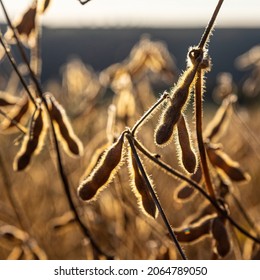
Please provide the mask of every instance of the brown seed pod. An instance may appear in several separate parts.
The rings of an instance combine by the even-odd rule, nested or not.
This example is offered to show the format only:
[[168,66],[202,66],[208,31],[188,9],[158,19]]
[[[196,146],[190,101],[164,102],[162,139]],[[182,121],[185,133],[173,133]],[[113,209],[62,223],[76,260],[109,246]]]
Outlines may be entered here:
[[203,134],[205,138],[212,140],[214,138],[218,136],[219,137],[222,131],[224,131],[228,122],[232,107],[231,106],[236,100],[236,96],[232,95],[223,100],[223,101],[220,107],[213,118],[207,126]]
[[50,114],[52,120],[54,125],[55,131],[57,134],[57,136],[63,147],[66,153],[71,156],[75,156],[82,155],[83,153],[83,146],[81,142],[74,132],[71,124],[64,109],[57,101],[52,94],[46,92],[45,96],[47,101]]
[[231,248],[231,244],[229,238],[228,233],[226,229],[225,225],[222,219],[218,217],[217,217],[213,220],[212,224],[212,228],[211,229],[213,237],[215,240],[215,248],[216,252],[219,256],[223,258],[224,257],[229,253]]
[[0,228],[0,236],[8,239],[11,241],[16,241],[18,245],[27,241],[28,241],[29,237],[28,233],[24,232],[26,231],[21,230],[15,226],[11,225],[2,225]]
[[128,89],[123,89],[118,94],[116,107],[117,109],[116,114],[119,119],[125,121],[126,125],[127,124],[129,119],[134,116],[135,112],[135,100],[132,92]]
[[18,103],[20,99],[16,97],[15,97],[10,94],[6,92],[0,91],[0,107],[4,107],[14,105]]
[[[195,192],[195,189],[189,185],[185,182],[182,182],[174,191],[174,192],[173,196],[174,200],[182,202],[187,202],[192,196]],[[198,183],[201,181],[202,175],[201,169],[199,165],[195,173],[190,176],[190,178],[194,181]]]
[[[14,25],[23,43],[29,46],[30,47],[34,47],[36,43],[35,30],[36,24],[35,26],[37,7],[35,2],[33,2],[32,6],[26,11],[20,19],[18,19]],[[14,37],[13,32],[10,27],[6,32],[5,37],[7,41],[12,42]]]
[[181,184],[176,188],[176,189],[174,193],[174,198],[175,200],[183,202],[189,200],[192,196],[194,193],[194,189],[185,183]]
[[14,123],[21,124],[26,117],[28,112],[30,111],[30,105],[31,105],[27,97],[24,97],[20,99],[8,113],[8,118],[5,118],[2,122],[0,126],[0,129],[2,133],[12,133],[17,132],[17,129]]
[[20,245],[16,246],[15,246],[10,253],[6,259],[7,260],[19,260],[21,257],[23,253],[23,251]]
[[178,138],[178,143],[180,147],[179,152],[180,162],[181,164],[188,173],[194,173],[196,169],[197,165],[197,159],[196,154],[193,147],[192,148],[192,143],[189,130],[187,121],[186,120],[184,115],[182,114],[177,124]]
[[38,107],[32,117],[29,129],[23,139],[23,141],[21,147],[14,160],[13,167],[14,171],[20,171],[26,168],[29,164],[33,155],[35,155],[39,153],[43,146],[46,134],[47,128],[46,121],[43,116],[43,112],[41,108],[39,107]]
[[209,159],[213,166],[215,166],[221,173],[221,171],[225,173],[232,181],[238,181],[238,182],[242,181],[246,181],[250,180],[250,177],[248,173],[242,171],[238,162],[234,161],[225,153],[221,150],[210,146],[211,145],[207,145],[206,148]]
[[[148,189],[146,182],[139,169],[135,159],[131,151],[130,149],[128,158],[129,164],[129,169],[131,180],[132,189],[138,200],[140,208],[144,213],[156,218],[158,214],[156,206]],[[149,177],[149,180],[152,186],[152,182],[150,178]]]
[[124,138],[124,132],[118,139],[103,155],[94,169],[87,178],[84,179],[80,184],[78,189],[78,193],[79,197],[83,200],[89,200],[93,199],[96,195],[100,191],[111,182],[122,163],[123,156],[124,152],[123,150]]
[[163,145],[168,144],[172,140],[173,136],[174,128],[177,123],[186,104],[189,99],[190,93],[193,87],[195,79],[196,73],[200,65],[203,60],[203,51],[195,48],[193,48],[188,53],[191,64],[179,79],[177,85],[173,88],[172,95],[168,104],[165,109],[160,118],[159,124],[155,131],[155,143],[158,145]]
[[174,232],[179,242],[188,243],[194,242],[206,237],[206,236],[210,235],[212,224],[214,218],[213,214],[208,216],[204,217],[197,222],[192,224],[187,227],[186,227],[179,229],[174,230]]
[[38,0],[37,13],[38,11],[41,15],[42,14],[46,11],[49,6],[51,2],[51,0],[40,0],[40,1]]
[[51,221],[51,228],[55,230],[61,229],[62,228],[74,222],[75,222],[75,214],[71,211],[65,212],[62,216],[55,218]]

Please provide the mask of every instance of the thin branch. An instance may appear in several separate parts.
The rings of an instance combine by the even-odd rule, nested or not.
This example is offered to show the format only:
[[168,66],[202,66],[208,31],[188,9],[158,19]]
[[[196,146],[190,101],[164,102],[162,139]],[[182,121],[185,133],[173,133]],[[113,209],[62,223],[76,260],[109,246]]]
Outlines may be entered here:
[[161,205],[152,187],[140,160],[134,144],[133,137],[130,133],[126,135],[135,159],[139,169],[142,175],[145,180],[146,184],[153,199],[164,222],[172,239],[183,260],[187,260],[187,258],[178,241],[176,236],[173,231],[173,230]]
[[131,133],[134,138],[135,133],[138,129],[145,121],[158,107],[169,95],[169,93],[165,92],[164,93],[150,109],[138,120],[131,130]]
[[[16,30],[13,26],[11,22],[7,12],[1,0],[0,3],[3,9],[8,23],[14,34],[15,40],[16,38],[17,45],[24,60],[29,70],[30,75],[37,89],[39,95],[42,100],[48,114],[50,124],[55,147],[58,169],[59,173],[69,205],[70,209],[75,213],[75,218],[79,225],[81,230],[85,236],[89,238],[90,242],[97,252],[105,256],[109,259],[113,259],[113,257],[105,253],[100,249],[98,245],[92,237],[88,229],[81,220],[72,199],[72,195],[70,190],[70,186],[64,171],[57,137],[52,120],[51,119],[49,109],[46,101],[43,95],[43,91],[39,82],[35,74],[32,70],[28,60],[25,54],[24,49],[17,35]],[[20,78],[22,78],[20,73],[17,67],[15,62],[11,64],[17,72]],[[25,82],[23,84],[24,88],[28,88]],[[2,44],[2,37],[1,40]]]
[[37,105],[35,100],[33,96],[28,87],[26,82],[22,76],[17,66],[17,64],[14,58],[11,53],[10,49],[9,48],[3,39],[3,36],[1,32],[0,33],[0,42],[3,47],[8,58],[8,59],[12,65],[12,66],[19,78],[30,99],[36,108],[37,108]]
[[211,180],[207,160],[206,152],[203,140],[202,129],[202,117],[203,111],[202,106],[202,102],[203,80],[203,76],[202,71],[200,68],[197,73],[197,78],[195,86],[195,100],[196,128],[196,133],[200,159],[201,166],[205,181],[205,184],[208,192],[211,197],[216,200],[215,194]]
[[31,68],[29,61],[27,57],[23,46],[19,38],[19,36],[16,29],[13,25],[8,14],[6,9],[2,1],[3,0],[0,0],[0,3],[4,12],[7,22],[12,31],[17,44],[18,49],[21,55],[23,60],[27,67],[29,71],[31,78],[33,81],[36,87],[39,96],[42,96],[43,94],[40,84],[35,74]]
[[199,48],[202,49],[204,48],[209,39],[209,37],[211,33],[216,20],[217,16],[224,1],[225,0],[219,0],[219,1],[211,18],[204,32],[198,45]]
[[0,110],[0,114],[10,121],[18,130],[24,134],[26,134],[26,130],[25,127],[24,127],[18,122],[11,118],[3,111],[2,110],[1,108]]
[[91,1],[92,0],[88,0],[82,1],[84,0],[79,0],[79,2],[83,5],[84,5]]

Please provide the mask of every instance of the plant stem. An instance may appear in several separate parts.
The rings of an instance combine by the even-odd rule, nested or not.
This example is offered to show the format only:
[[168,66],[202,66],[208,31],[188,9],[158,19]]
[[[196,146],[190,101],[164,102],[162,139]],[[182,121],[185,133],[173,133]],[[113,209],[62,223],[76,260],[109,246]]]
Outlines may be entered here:
[[134,142],[135,147],[153,162],[164,170],[168,175],[173,176],[182,180],[186,182],[191,186],[195,188],[198,191],[211,203],[213,207],[235,227],[242,233],[249,238],[253,240],[257,243],[260,244],[260,239],[252,235],[243,228],[233,220],[233,218],[229,215],[227,211],[222,208],[218,203],[218,202],[209,195],[208,195],[206,191],[194,181],[187,177],[181,173],[179,171],[175,170],[167,164],[162,161],[155,156],[145,148],[134,138],[133,140]]
[[18,130],[24,134],[26,134],[26,129],[18,122],[11,118],[3,111],[2,110],[1,108],[0,110],[0,114],[10,121]]
[[31,77],[37,89],[39,96],[42,96],[43,94],[40,84],[36,77],[35,73],[31,69],[29,61],[27,57],[23,46],[19,39],[19,36],[17,35],[17,31],[15,27],[13,25],[8,14],[2,1],[3,0],[0,0],[0,3],[4,12],[7,22],[12,31],[17,44],[17,46],[24,62],[26,65],[29,71]]
[[209,37],[213,28],[215,22],[218,14],[222,5],[224,1],[225,0],[219,0],[219,1],[211,18],[204,32],[198,45],[199,48],[202,49],[204,48],[209,39]]
[[17,74],[21,82],[29,97],[33,104],[34,104],[35,108],[37,108],[37,106],[36,102],[29,89],[26,83],[26,82],[22,76],[19,70],[18,69],[17,65],[14,58],[11,53],[9,48],[6,44],[3,39],[3,36],[1,32],[0,33],[0,42],[4,49],[8,59],[10,62],[13,68]]
[[197,78],[195,86],[195,103],[196,125],[196,131],[198,146],[199,151],[202,170],[204,177],[206,187],[209,194],[213,199],[216,199],[215,194],[211,180],[207,160],[206,151],[204,145],[202,131],[202,97],[203,83],[203,79],[202,70],[198,68],[197,74]]
[[[6,17],[9,26],[12,30],[18,47],[24,61],[28,68],[31,77],[36,87],[39,96],[42,100],[48,114],[50,124],[53,138],[54,142],[54,146],[56,153],[57,162],[58,170],[68,202],[70,209],[75,213],[75,218],[79,225],[81,230],[87,238],[88,237],[92,245],[98,253],[102,254],[109,259],[113,259],[113,257],[105,253],[100,249],[98,245],[92,237],[87,227],[83,223],[80,218],[76,208],[73,202],[69,183],[65,174],[63,166],[57,137],[52,120],[51,119],[49,109],[46,101],[44,97],[43,91],[39,82],[35,74],[32,70],[29,62],[24,51],[24,49],[17,35],[16,30],[12,24],[9,17],[7,12],[3,4],[2,0],[0,0],[0,3],[2,7]],[[15,61],[13,61],[12,65],[20,78],[24,81],[17,67]],[[28,89],[26,83],[24,82],[23,86]],[[2,44],[2,38],[0,35],[1,42]],[[35,106],[37,106],[35,101],[34,100]]]
[[139,169],[145,181],[151,195],[154,201],[163,220],[173,241],[183,260],[187,260],[187,258],[173,231],[171,226],[163,209],[152,187],[144,169],[140,160],[133,141],[133,137],[130,133],[126,135],[135,159]]
[[134,138],[135,133],[138,129],[143,123],[153,112],[153,111],[157,109],[157,107],[170,95],[166,92],[164,92],[164,93],[157,101],[153,106],[149,108],[149,109],[136,123],[131,130],[131,133]]

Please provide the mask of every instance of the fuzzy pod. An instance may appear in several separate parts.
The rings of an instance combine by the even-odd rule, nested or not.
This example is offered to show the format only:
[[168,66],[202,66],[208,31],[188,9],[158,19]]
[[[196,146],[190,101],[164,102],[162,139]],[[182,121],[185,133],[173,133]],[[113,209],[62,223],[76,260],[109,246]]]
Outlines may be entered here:
[[32,157],[40,152],[44,144],[44,142],[46,134],[47,127],[45,117],[44,119],[42,108],[38,107],[32,117],[29,129],[23,139],[23,141],[21,147],[14,160],[13,167],[14,171],[19,171],[23,170],[28,166],[30,162]]
[[88,201],[96,197],[96,194],[111,182],[121,165],[124,152],[123,148],[124,140],[124,136],[123,132],[116,142],[107,150],[106,150],[96,166],[87,178],[84,179],[80,184],[78,188],[78,196],[83,200]]
[[1,132],[6,134],[10,133],[17,132],[17,127],[16,129],[15,123],[20,124],[21,126],[21,124],[26,117],[28,113],[30,110],[30,103],[27,97],[24,97],[18,101],[10,111],[7,115],[8,115],[9,118],[5,118],[2,122],[0,126],[0,128]]
[[[138,199],[140,208],[144,213],[156,218],[158,214],[157,208],[150,193],[146,182],[138,167],[138,166],[131,150],[129,150],[129,170],[132,183],[132,189],[137,198]],[[153,184],[152,183],[151,179],[147,176],[149,179],[151,185]]]
[[174,232],[179,242],[186,243],[191,243],[199,240],[205,238],[205,237],[210,235],[212,226],[213,216],[212,215],[204,217],[195,223],[190,224],[188,227],[186,227],[179,229],[174,230]]
[[220,217],[216,217],[213,221],[212,223],[212,227],[211,229],[213,238],[215,239],[215,248],[216,252],[219,256],[223,258],[224,257],[229,253],[231,248],[231,244],[229,238],[227,230],[223,221]]
[[237,181],[237,182],[250,180],[250,178],[249,174],[243,171],[242,170],[238,162],[234,161],[225,153],[222,150],[213,148],[209,145],[207,145],[206,148],[209,159],[213,166],[225,173],[232,181]]
[[83,147],[82,143],[75,133],[64,109],[57,101],[52,94],[49,93],[44,95],[47,99],[48,106],[51,118],[52,119],[57,136],[63,147],[66,153],[71,156],[79,156],[83,154]]
[[169,143],[172,139],[175,126],[177,123],[186,104],[189,99],[191,90],[192,90],[198,68],[201,63],[203,59],[203,51],[201,50],[193,49],[188,52],[191,61],[190,65],[187,69],[179,79],[176,86],[174,87],[170,101],[161,115],[159,123],[155,131],[155,143],[158,145],[164,145]]
[[197,159],[196,154],[192,145],[192,141],[191,139],[187,121],[186,120],[184,115],[182,114],[177,124],[178,137],[178,141],[180,148],[179,154],[180,158],[180,162],[181,164],[188,173],[192,174],[196,171],[197,165]]

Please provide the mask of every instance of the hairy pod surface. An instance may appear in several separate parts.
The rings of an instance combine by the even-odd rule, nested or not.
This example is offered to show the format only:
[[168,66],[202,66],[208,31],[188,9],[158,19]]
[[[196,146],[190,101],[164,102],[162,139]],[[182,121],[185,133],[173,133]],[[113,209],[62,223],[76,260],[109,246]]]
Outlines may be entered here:
[[[144,178],[139,169],[135,159],[130,149],[129,152],[129,170],[131,178],[133,191],[137,198],[139,202],[139,205],[141,209],[144,213],[156,218],[158,214],[156,206],[148,189],[148,187]],[[148,175],[147,176],[149,179],[151,185],[153,184],[152,183]]]
[[155,143],[158,145],[163,145],[167,144],[172,140],[172,136],[174,131],[174,128],[178,121],[181,115],[181,113],[185,106],[189,98],[193,85],[197,71],[200,65],[203,60],[203,50],[195,49],[191,49],[188,54],[191,64],[179,79],[176,86],[173,89],[172,96],[169,103],[160,118],[159,124],[155,131]]
[[78,189],[78,193],[79,197],[83,200],[90,200],[94,198],[99,191],[109,184],[120,167],[120,162],[121,164],[124,152],[123,150],[124,138],[124,134],[121,134],[117,141],[105,152],[99,161],[97,165],[87,178],[83,180],[80,184]]

